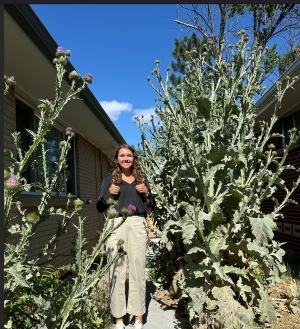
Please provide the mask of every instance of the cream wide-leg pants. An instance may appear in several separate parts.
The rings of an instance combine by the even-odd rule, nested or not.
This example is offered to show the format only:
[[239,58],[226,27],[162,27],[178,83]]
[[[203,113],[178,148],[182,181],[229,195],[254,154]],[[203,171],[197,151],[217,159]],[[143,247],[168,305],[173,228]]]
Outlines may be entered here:
[[[122,257],[109,268],[110,286],[110,302],[111,312],[114,317],[119,318],[123,317],[126,313],[137,316],[142,315],[146,312],[145,300],[146,290],[146,282],[145,269],[146,263],[147,227],[146,220],[144,217],[136,216],[128,216],[124,223],[112,233],[106,244],[106,249],[108,258],[112,257],[117,251],[117,242],[121,239],[125,240],[123,246],[127,254]],[[126,305],[125,286],[127,265],[127,258],[129,265],[129,287],[127,308]],[[111,220],[114,221],[115,225],[123,219],[119,217]]]

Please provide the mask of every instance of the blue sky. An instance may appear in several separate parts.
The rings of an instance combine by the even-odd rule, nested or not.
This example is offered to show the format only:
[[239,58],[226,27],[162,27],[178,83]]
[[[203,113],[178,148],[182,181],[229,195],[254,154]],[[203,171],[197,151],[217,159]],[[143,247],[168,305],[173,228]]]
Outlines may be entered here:
[[156,65],[155,60],[161,60],[160,68],[162,77],[173,59],[171,55],[175,38],[181,38],[189,31],[183,30],[173,20],[177,18],[177,4],[166,5],[144,4],[90,4],[86,5],[80,4],[36,4],[31,6],[46,28],[58,44],[66,50],[70,48],[72,55],[69,59],[79,74],[92,73],[94,77],[94,81],[89,87],[124,138],[130,144],[137,145],[141,138],[140,130],[132,117],[144,114],[146,120],[154,112],[155,106],[154,99],[157,95],[147,80],[148,75],[154,82],[154,76],[150,74]]
[[[186,13],[175,4],[33,4],[32,8],[55,40],[65,50],[71,50],[72,55],[69,59],[80,75],[92,73],[94,77],[93,83],[89,87],[124,138],[127,143],[137,145],[141,139],[141,133],[133,117],[144,115],[146,121],[154,114],[155,104],[154,98],[158,96],[147,81],[149,75],[154,82],[156,78],[150,73],[156,67],[155,60],[160,60],[160,72],[164,78],[167,68],[173,59],[171,55],[175,38],[183,38],[184,34],[190,35],[193,31],[182,27],[174,22],[175,18],[186,21]],[[245,16],[237,21],[240,28],[246,28],[253,24],[250,17]],[[278,78],[275,77],[266,82],[270,85]],[[274,40],[268,45],[270,46],[276,41]]]

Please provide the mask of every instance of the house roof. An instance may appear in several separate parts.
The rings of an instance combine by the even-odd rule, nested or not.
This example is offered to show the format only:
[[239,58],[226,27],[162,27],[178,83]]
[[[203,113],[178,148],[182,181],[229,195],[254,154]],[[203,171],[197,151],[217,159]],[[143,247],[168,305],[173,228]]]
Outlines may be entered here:
[[[4,4],[4,73],[7,75],[14,75],[17,82],[16,87],[16,93],[21,99],[25,100],[35,107],[40,103],[37,99],[49,99],[54,98],[56,70],[52,62],[55,56],[55,52],[58,45],[33,10],[28,4]],[[110,157],[114,155],[115,149],[121,144],[126,142],[104,110],[99,102],[87,86],[79,95],[82,100],[73,100],[67,104],[61,113],[58,122],[65,126],[70,126],[77,132],[83,136],[100,149]],[[75,69],[69,60],[66,66],[67,73]],[[66,90],[68,86],[68,79],[66,77],[63,88]]]
[[[298,76],[298,78],[294,84],[292,89],[291,88],[286,91],[282,100],[281,108],[277,112],[278,117],[284,118],[292,113],[296,110],[300,109],[300,99],[299,95],[300,89],[300,57],[298,57],[290,67],[279,77],[278,81],[283,82],[287,76],[293,77]],[[274,85],[257,101],[256,106],[259,110],[256,120],[257,123],[256,130],[258,129],[258,121],[268,121],[275,108],[276,99],[277,88],[275,82]]]

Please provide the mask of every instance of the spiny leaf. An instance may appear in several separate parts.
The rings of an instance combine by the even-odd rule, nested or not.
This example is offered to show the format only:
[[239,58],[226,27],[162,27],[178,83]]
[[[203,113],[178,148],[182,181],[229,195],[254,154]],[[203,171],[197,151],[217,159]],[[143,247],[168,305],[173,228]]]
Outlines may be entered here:
[[184,226],[183,235],[182,233],[183,243],[186,244],[190,244],[192,243],[191,239],[192,240],[195,234],[196,229],[195,225],[191,224],[189,224]]
[[266,216],[262,218],[249,218],[252,229],[252,231],[257,240],[261,245],[266,244],[268,244],[269,241],[273,239],[274,235],[273,230],[274,230],[278,227],[274,221],[269,215]]
[[204,301],[205,303],[206,295],[204,291],[203,292],[203,287],[195,287],[191,288],[188,288],[187,291],[189,295],[191,298],[191,307],[196,310],[197,310],[197,313],[201,314],[201,310],[202,312]]
[[264,291],[262,287],[259,289],[260,299],[259,304],[259,308],[262,312],[261,319],[262,322],[267,322],[271,323],[275,321],[276,319],[276,314],[271,300],[267,293]]

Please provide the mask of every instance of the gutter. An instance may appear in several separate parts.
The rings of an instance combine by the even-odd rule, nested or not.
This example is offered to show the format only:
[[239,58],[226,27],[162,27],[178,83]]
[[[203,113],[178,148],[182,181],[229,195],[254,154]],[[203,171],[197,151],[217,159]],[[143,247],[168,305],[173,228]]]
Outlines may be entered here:
[[[55,50],[58,46],[58,45],[33,10],[29,4],[4,4],[4,8],[13,18],[16,22],[28,36],[36,45],[47,59],[52,63],[53,61]],[[118,144],[126,143],[124,139],[98,101],[89,88],[85,88],[80,94],[80,96],[92,112],[104,125],[106,129],[112,136]],[[69,60],[65,67],[68,72],[75,70],[75,69]],[[69,84],[70,82],[67,76],[65,79]]]

